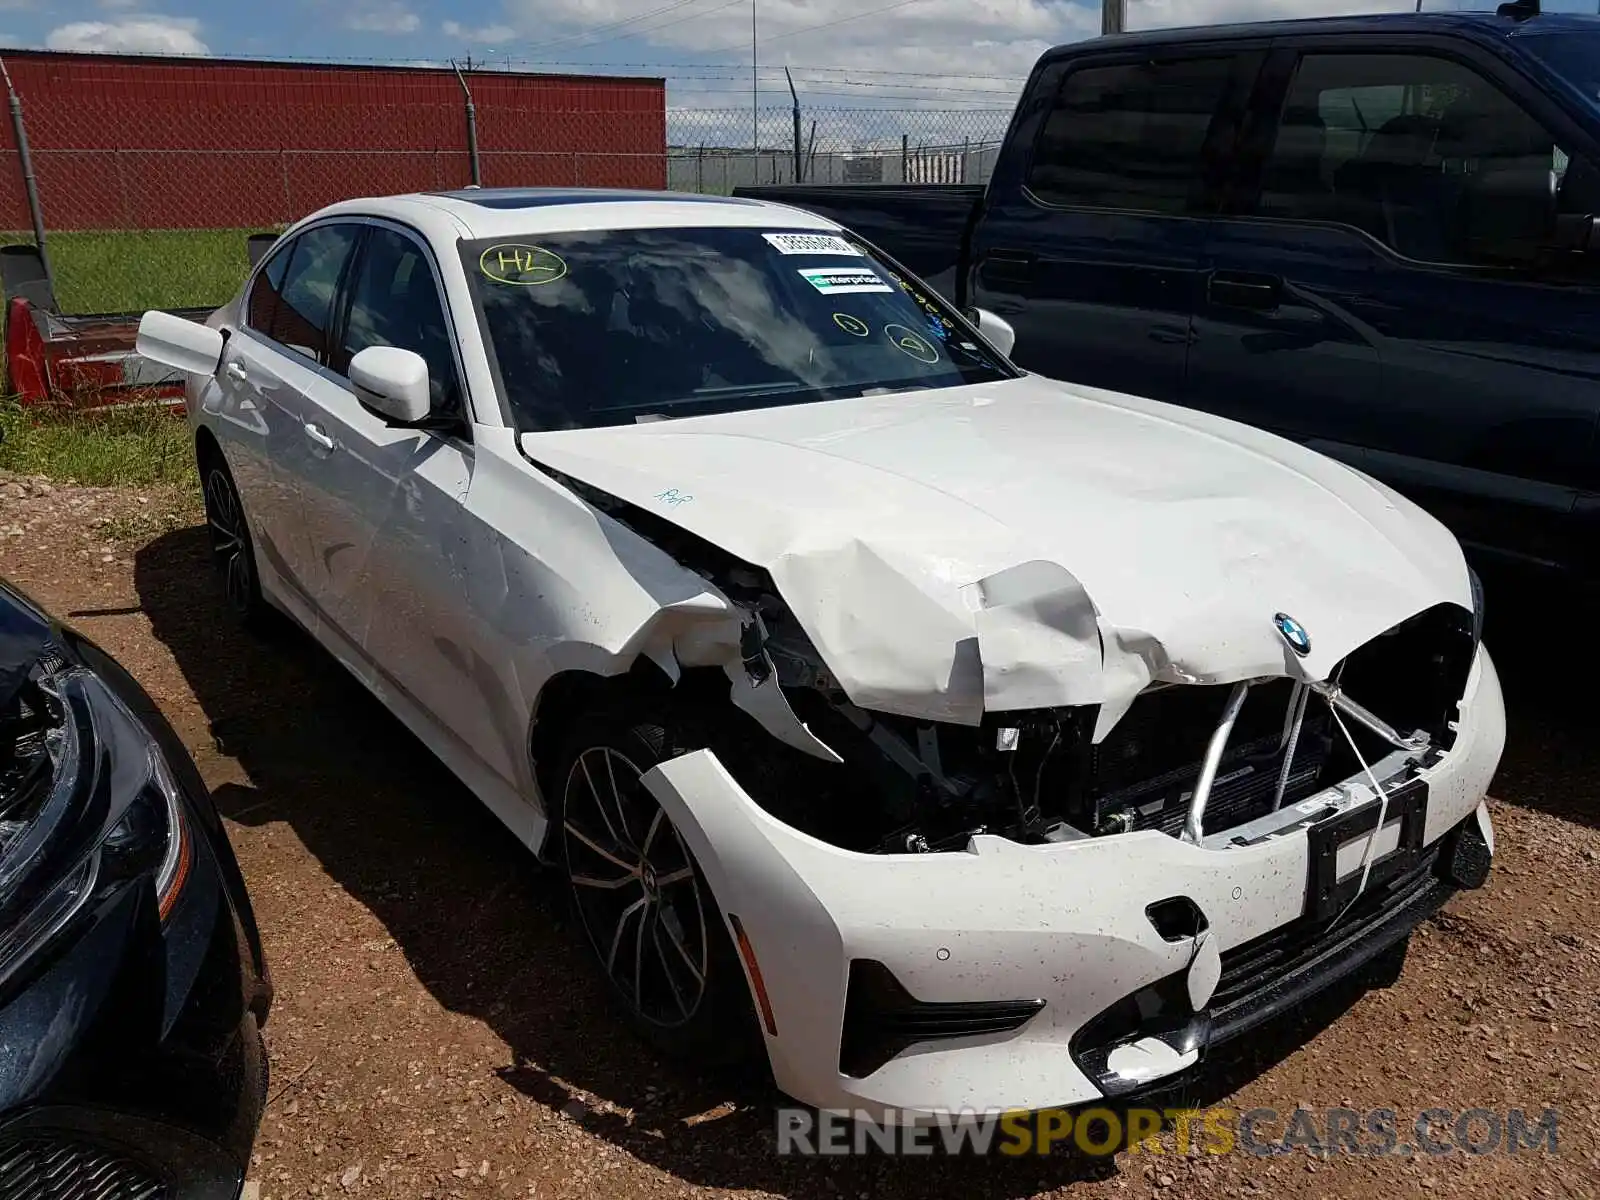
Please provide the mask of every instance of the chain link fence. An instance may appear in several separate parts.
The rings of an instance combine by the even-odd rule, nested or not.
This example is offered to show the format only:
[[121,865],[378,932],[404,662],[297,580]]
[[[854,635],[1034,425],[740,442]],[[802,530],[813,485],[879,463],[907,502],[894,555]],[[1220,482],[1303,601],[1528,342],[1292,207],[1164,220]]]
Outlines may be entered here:
[[668,187],[681,191],[727,194],[737,187],[764,184],[984,183],[992,171],[1011,113],[993,109],[952,110],[859,108],[809,108],[803,105],[798,108],[670,110],[668,116]]
[[728,194],[739,186],[768,183],[971,183],[986,180],[1010,115],[1007,111],[800,107],[723,109],[667,107],[665,81],[387,67],[341,68],[8,52],[5,57],[30,151],[26,161],[13,128],[0,135],[0,232],[0,243],[33,241],[25,167],[30,164],[62,311],[102,312],[221,303],[247,272],[245,234],[282,227],[323,206],[350,197],[481,186],[623,187]]

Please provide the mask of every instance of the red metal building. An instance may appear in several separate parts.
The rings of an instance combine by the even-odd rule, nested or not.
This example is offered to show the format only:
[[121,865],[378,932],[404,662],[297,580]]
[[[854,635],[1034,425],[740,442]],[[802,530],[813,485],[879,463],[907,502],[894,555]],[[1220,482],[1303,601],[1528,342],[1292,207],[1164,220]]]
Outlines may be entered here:
[[[324,65],[6,50],[3,59],[22,105],[45,219],[50,230],[260,227],[288,222],[334,200],[355,196],[459,186],[470,182],[465,101],[455,73],[450,68]],[[478,71],[466,74],[476,108],[483,185],[565,185],[663,188],[666,183],[665,86],[663,80]],[[18,155],[9,122],[0,122],[0,229],[29,229]]]

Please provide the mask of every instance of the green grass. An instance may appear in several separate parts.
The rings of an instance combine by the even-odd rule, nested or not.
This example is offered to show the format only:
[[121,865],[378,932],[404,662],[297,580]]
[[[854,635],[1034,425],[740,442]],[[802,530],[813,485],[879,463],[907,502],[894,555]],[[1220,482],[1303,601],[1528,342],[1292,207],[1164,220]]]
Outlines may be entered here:
[[0,402],[0,469],[24,475],[43,475],[54,481],[102,486],[123,485],[140,487],[170,485],[198,488],[191,437],[185,422],[164,406],[110,409],[99,412],[83,412],[65,408],[25,407],[11,400]]
[[[129,312],[153,308],[220,306],[240,287],[248,270],[246,237],[256,229],[197,230],[47,232],[47,245],[56,277],[57,299],[63,313]],[[0,245],[32,241],[31,234],[0,234]]]

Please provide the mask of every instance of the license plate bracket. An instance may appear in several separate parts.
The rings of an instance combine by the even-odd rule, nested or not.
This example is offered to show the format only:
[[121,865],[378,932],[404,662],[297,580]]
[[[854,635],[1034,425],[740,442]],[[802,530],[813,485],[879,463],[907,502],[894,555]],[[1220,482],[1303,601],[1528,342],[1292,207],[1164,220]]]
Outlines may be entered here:
[[1314,919],[1327,919],[1336,915],[1356,896],[1361,882],[1360,865],[1368,837],[1377,837],[1368,886],[1369,890],[1406,871],[1417,863],[1422,847],[1428,792],[1426,781],[1414,778],[1390,791],[1387,809],[1383,814],[1383,830],[1377,828],[1382,802],[1379,798],[1307,828],[1308,860],[1305,913]]

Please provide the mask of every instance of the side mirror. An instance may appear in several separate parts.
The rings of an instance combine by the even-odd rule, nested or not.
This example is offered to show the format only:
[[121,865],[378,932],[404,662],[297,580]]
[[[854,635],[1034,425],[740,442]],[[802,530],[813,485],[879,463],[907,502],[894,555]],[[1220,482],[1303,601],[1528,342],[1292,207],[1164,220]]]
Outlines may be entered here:
[[411,350],[388,346],[373,346],[358,352],[350,362],[348,374],[361,402],[396,425],[411,426],[426,419],[430,415],[431,401],[428,367],[422,356]]
[[247,257],[249,266],[253,268],[260,262],[279,239],[280,235],[273,233],[255,233],[247,236]]
[[1553,248],[1572,253],[1589,253],[1600,249],[1600,236],[1597,232],[1597,217],[1586,215],[1560,215],[1555,218]]
[[152,310],[145,313],[140,321],[136,341],[136,352],[144,358],[170,368],[197,375],[213,375],[217,371],[224,348],[224,338],[220,331],[165,312]]
[[968,311],[967,317],[976,327],[981,335],[1003,356],[1010,356],[1016,340],[1015,330],[1009,322],[987,309],[976,308]]

